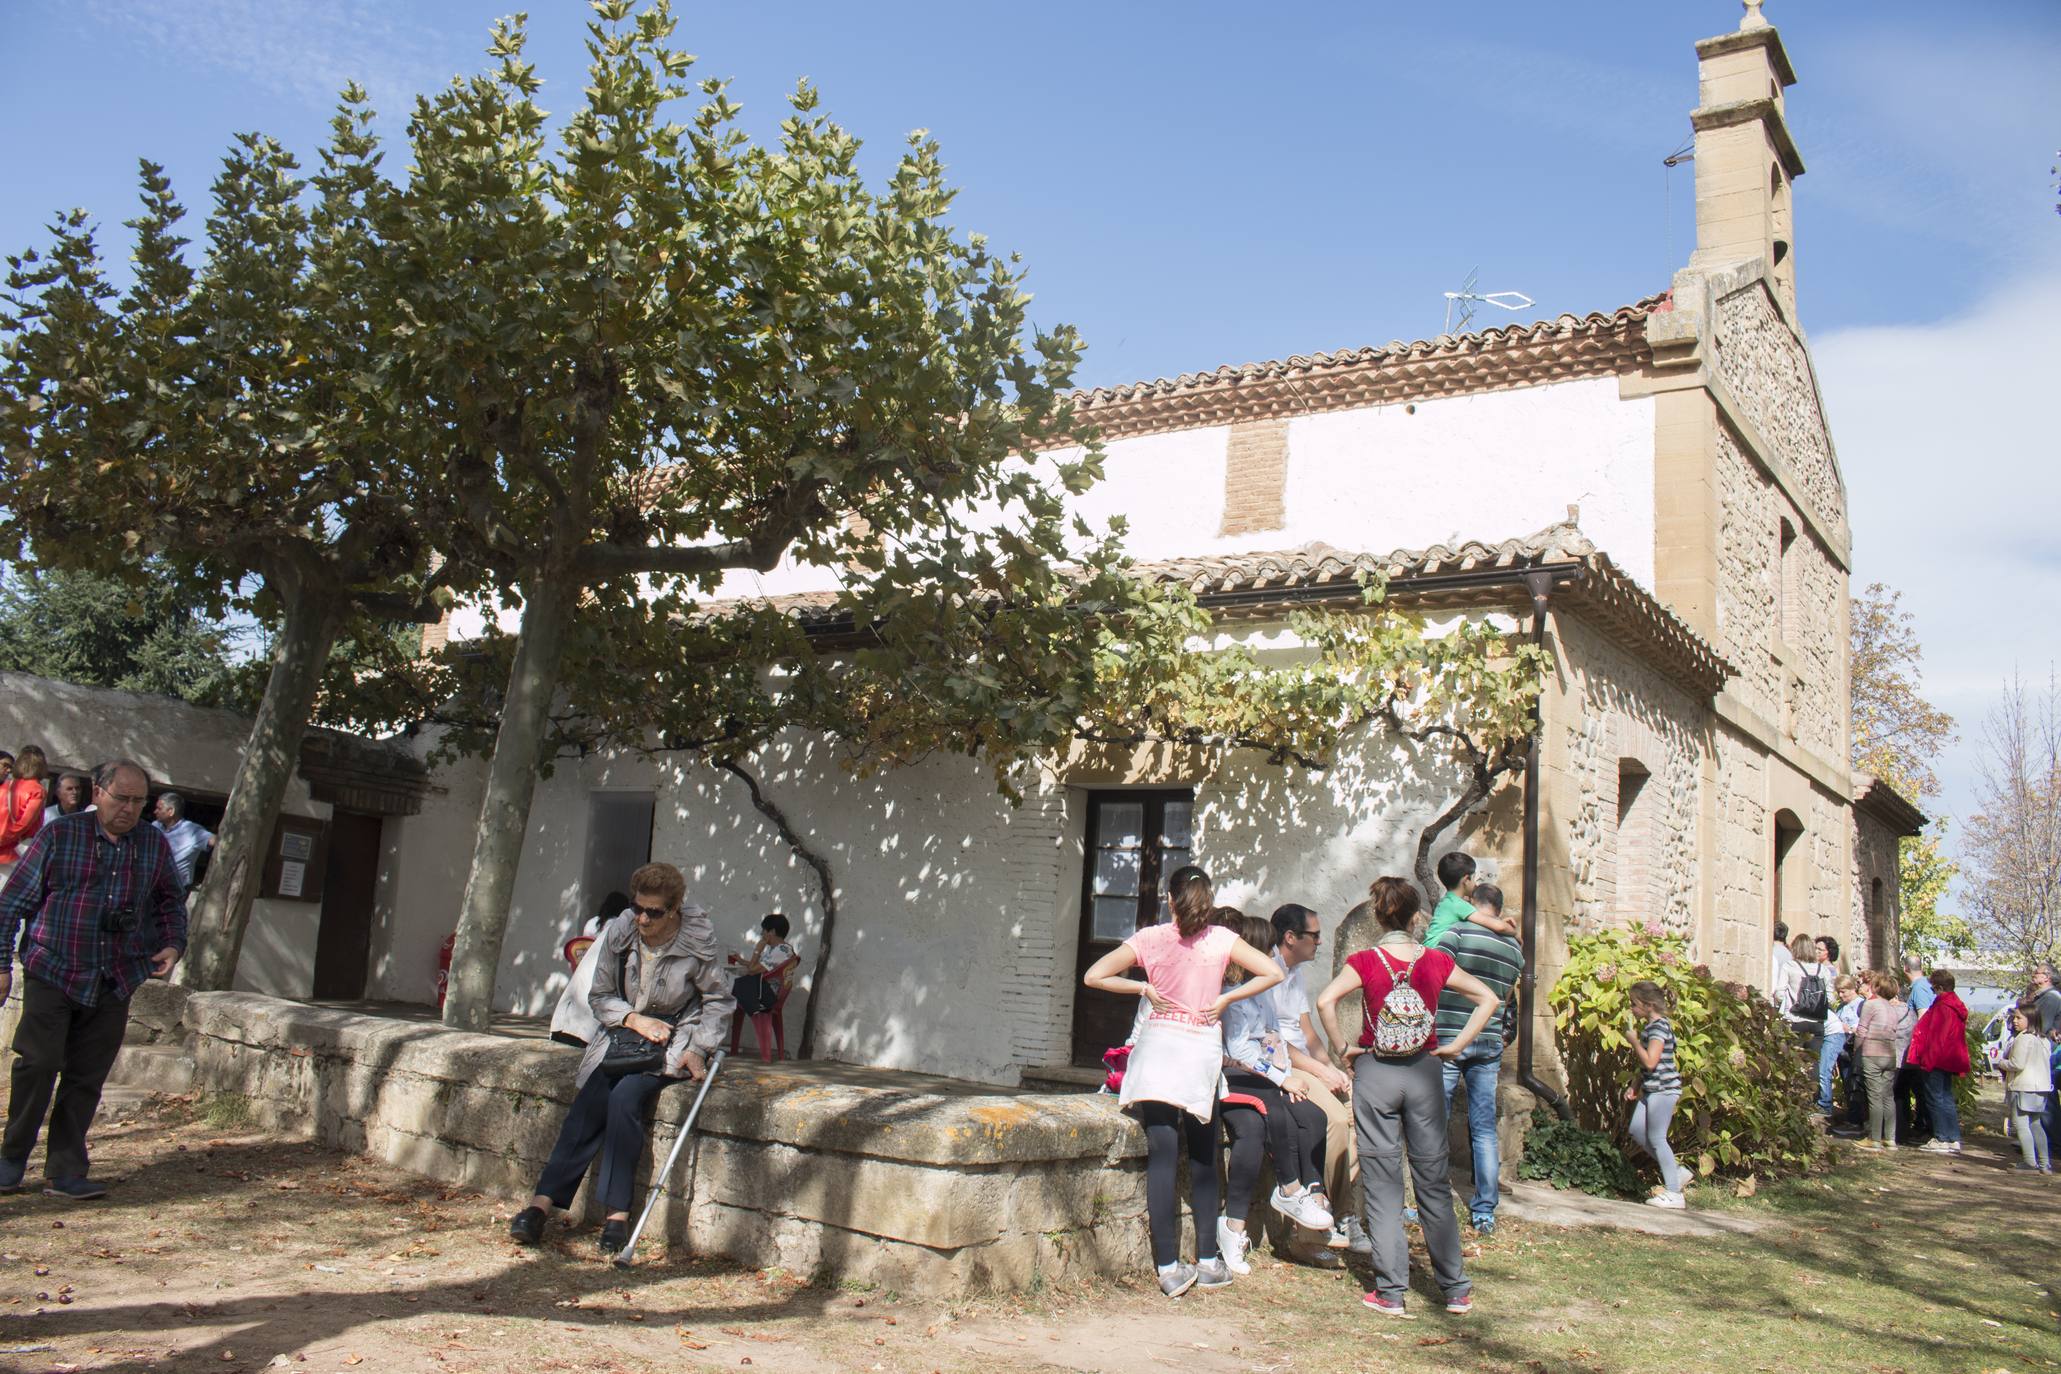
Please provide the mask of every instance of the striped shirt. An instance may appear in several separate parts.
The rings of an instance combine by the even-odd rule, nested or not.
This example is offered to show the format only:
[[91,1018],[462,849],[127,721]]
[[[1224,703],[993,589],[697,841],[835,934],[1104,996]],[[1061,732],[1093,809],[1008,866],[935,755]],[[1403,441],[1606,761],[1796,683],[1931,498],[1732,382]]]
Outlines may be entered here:
[[1640,1036],[1640,1044],[1642,1048],[1656,1038],[1662,1041],[1661,1055],[1655,1067],[1646,1071],[1641,1084],[1642,1093],[1649,1095],[1656,1094],[1679,1093],[1682,1087],[1682,1080],[1676,1061],[1676,1038],[1670,1022],[1664,1017],[1658,1017],[1647,1024]]
[[[1439,947],[1453,957],[1457,966],[1486,984],[1507,1007],[1514,987],[1522,972],[1523,963],[1520,945],[1515,939],[1469,921],[1458,924],[1445,933]],[[1436,1012],[1436,1035],[1441,1046],[1457,1038],[1471,1017],[1475,1005],[1467,996],[1448,988],[1440,994]],[[1500,1056],[1503,1049],[1505,1017],[1498,1013],[1464,1052],[1470,1059]]]

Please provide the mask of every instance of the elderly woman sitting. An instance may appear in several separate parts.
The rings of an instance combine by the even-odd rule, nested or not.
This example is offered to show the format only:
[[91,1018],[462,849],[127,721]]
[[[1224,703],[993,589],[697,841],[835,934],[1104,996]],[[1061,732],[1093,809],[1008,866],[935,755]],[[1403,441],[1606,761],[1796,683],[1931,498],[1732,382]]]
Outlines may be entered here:
[[602,1029],[583,1054],[575,1082],[579,1089],[528,1206],[512,1218],[511,1236],[525,1245],[541,1240],[551,1208],[568,1208],[596,1153],[602,1155],[596,1191],[607,1211],[599,1249],[611,1255],[625,1245],[636,1165],[645,1140],[644,1113],[657,1092],[671,1080],[700,1078],[706,1071],[706,1058],[723,1044],[735,1005],[719,960],[714,927],[703,908],[683,905],[686,884],[680,870],[666,863],[643,865],[630,878],[631,908],[608,923],[598,938],[589,1005]]

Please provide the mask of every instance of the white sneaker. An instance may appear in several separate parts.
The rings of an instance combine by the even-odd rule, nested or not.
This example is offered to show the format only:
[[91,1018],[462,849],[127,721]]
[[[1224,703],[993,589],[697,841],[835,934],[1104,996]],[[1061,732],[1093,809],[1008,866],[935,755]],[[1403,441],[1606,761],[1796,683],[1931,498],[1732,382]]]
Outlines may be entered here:
[[1647,1205],[1659,1208],[1679,1210],[1685,1209],[1685,1199],[1681,1193],[1663,1191],[1647,1199]]
[[1250,1275],[1251,1267],[1247,1258],[1251,1243],[1249,1236],[1244,1231],[1232,1229],[1228,1219],[1220,1217],[1217,1224],[1217,1233],[1220,1255],[1229,1270],[1236,1275]]
[[1270,1196],[1270,1203],[1277,1212],[1299,1225],[1311,1229],[1327,1231],[1331,1228],[1333,1218],[1328,1210],[1308,1190],[1290,1197],[1277,1187]]

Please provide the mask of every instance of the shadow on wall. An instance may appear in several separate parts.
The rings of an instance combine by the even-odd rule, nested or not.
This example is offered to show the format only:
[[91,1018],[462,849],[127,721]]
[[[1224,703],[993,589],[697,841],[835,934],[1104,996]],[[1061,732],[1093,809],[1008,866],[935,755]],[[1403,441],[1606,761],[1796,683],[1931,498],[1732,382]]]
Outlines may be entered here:
[[[1020,809],[1009,806],[982,765],[960,758],[937,758],[863,780],[849,775],[828,741],[789,731],[747,762],[767,795],[832,869],[840,909],[817,1048],[820,1057],[999,1081],[1014,1081],[1017,1017],[1069,1013],[1070,991],[1049,1010],[1011,1011],[1001,1006],[1001,979],[1033,958],[1054,966],[1053,914],[1058,908],[1065,791],[1035,782]],[[790,917],[802,975],[785,1011],[791,1049],[800,1034],[823,936],[823,912],[814,873],[752,806],[741,782],[710,767],[680,768],[675,786],[661,789],[653,854],[684,869],[691,897],[711,909],[723,944],[744,954],[754,943],[759,916],[777,909]],[[1071,982],[1070,934],[1057,976]]]

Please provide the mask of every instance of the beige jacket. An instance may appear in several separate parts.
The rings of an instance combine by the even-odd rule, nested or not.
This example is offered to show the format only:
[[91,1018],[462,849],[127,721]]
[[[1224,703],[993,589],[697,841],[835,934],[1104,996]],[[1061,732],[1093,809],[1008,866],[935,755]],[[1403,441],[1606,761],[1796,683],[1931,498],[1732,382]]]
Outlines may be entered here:
[[[688,905],[673,940],[653,956],[636,934],[634,917],[627,913],[610,920],[597,939],[589,1007],[604,1029],[618,1027],[632,1012],[671,1021],[675,1028],[666,1048],[663,1071],[676,1076],[690,1050],[706,1056],[725,1046],[735,1005],[728,977],[721,967],[714,928],[706,910]],[[575,1084],[582,1085],[606,1055],[607,1036],[602,1034],[586,1047]],[[648,998],[633,1002],[641,980],[642,960],[652,956],[658,961]]]

